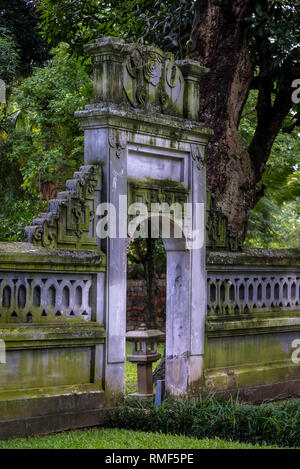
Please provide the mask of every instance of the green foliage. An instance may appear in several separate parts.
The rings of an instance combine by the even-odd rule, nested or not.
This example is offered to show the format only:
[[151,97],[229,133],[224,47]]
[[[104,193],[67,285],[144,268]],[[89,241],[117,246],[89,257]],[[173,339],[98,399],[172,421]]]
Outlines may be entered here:
[[1,176],[0,183],[0,241],[23,241],[23,237],[24,227],[30,224],[37,210],[37,202],[36,198],[29,194],[25,194],[21,187],[23,180],[18,161],[10,159],[8,155],[11,150],[11,143],[7,137],[10,131],[13,131],[13,124],[6,113],[6,106],[3,106],[0,114],[0,172]]
[[42,65],[48,57],[49,47],[38,32],[36,28],[39,20],[39,14],[36,8],[38,1],[30,0],[0,0],[0,28],[7,28],[13,36],[20,56],[19,69],[22,75],[27,75],[32,71],[32,67]]
[[18,63],[18,54],[14,40],[8,29],[0,26],[0,79],[4,80],[7,85],[12,82],[16,75]]
[[16,201],[10,202],[4,201],[4,207],[6,208],[0,210],[0,241],[11,241],[15,242],[17,241],[21,242],[24,241],[24,227],[31,225],[32,222],[38,211],[41,207],[38,204],[37,200],[23,200],[21,199]]
[[[192,28],[194,1],[169,0],[164,2],[144,0],[123,2],[90,0],[86,1],[80,0],[68,1],[42,0],[41,27],[43,36],[51,45],[63,40],[70,44],[71,51],[80,56],[84,54],[83,45],[93,41],[100,36],[122,36],[129,40],[153,44],[175,53],[176,57],[184,57],[188,49],[188,42]],[[253,87],[260,91],[252,91],[243,112],[240,130],[249,148],[257,126],[257,109],[270,99],[274,105],[280,90],[291,86],[293,75],[299,66],[299,17],[300,11],[294,0],[256,0],[253,4],[252,14],[247,19],[247,32],[250,39],[250,49],[254,71]],[[249,232],[246,242],[246,246],[252,246],[255,239],[260,246],[286,247],[294,245],[293,241],[298,229],[296,200],[299,195],[299,168],[296,161],[299,154],[299,140],[296,128],[299,123],[299,105],[291,103],[293,110],[285,119],[282,128],[290,133],[281,132],[275,141],[261,184],[266,187],[265,195],[253,212],[249,221]],[[136,247],[132,246],[129,251],[129,262],[135,262]],[[269,111],[274,113],[279,110],[273,107]]]
[[267,193],[258,203],[251,213],[248,223],[248,228],[247,235],[245,240],[244,247],[251,248],[268,248],[272,249],[285,248],[299,248],[300,232],[300,198],[291,202],[285,202],[280,206],[273,201]]
[[[255,79],[252,84],[259,89],[265,88],[265,90],[269,88],[275,100],[281,88],[291,87],[293,79],[298,78],[300,71],[299,63],[300,51],[300,32],[299,28],[300,20],[300,11],[299,6],[295,0],[255,0],[255,8],[251,16],[247,18],[248,26],[248,32],[250,36],[250,50],[255,72]],[[289,116],[289,125],[292,129],[295,125],[299,126],[299,116],[300,106],[290,102],[295,112]],[[269,104],[265,101],[264,105]]]
[[[95,37],[111,35],[123,36],[128,40],[153,44],[174,52],[177,57],[185,57],[193,19],[194,1],[168,0],[164,2],[145,0],[123,2],[91,0],[43,0],[39,2],[27,0],[0,1],[0,30],[3,41],[0,51],[0,66],[10,79],[15,76],[17,64],[17,47],[20,52],[20,64],[23,71],[29,72],[34,64],[44,64],[48,56],[48,48],[38,34],[36,26],[40,22],[41,33],[52,46],[64,41],[70,45],[60,44],[51,62],[43,68],[35,68],[32,76],[25,80],[16,90],[10,105],[0,117],[0,126],[6,135],[0,142],[1,171],[7,181],[0,186],[0,199],[5,201],[5,213],[12,212],[11,200],[24,200],[24,190],[30,193],[35,205],[40,182],[54,181],[58,188],[63,188],[65,181],[82,162],[83,140],[79,125],[73,118],[74,111],[82,108],[91,95],[91,81],[85,72],[90,70],[90,62],[87,58],[82,66],[83,45],[94,41]],[[286,117],[283,128],[289,132],[281,132],[275,141],[261,184],[266,187],[264,197],[254,209],[249,221],[249,231],[245,246],[262,246],[285,247],[294,246],[296,237],[299,233],[299,213],[297,205],[299,194],[299,162],[296,157],[299,152],[299,139],[296,129],[299,105],[294,105],[294,111]],[[253,12],[247,20],[256,79],[271,79],[274,86],[273,99],[284,80],[296,66],[299,49],[299,11],[292,0],[256,0]],[[253,90],[244,109],[240,130],[249,147],[257,125],[256,111],[259,93]],[[129,262],[140,262],[139,255],[144,250],[143,241],[139,240],[129,248],[128,256]],[[163,262],[165,254],[159,240],[155,247],[156,264]],[[4,214],[3,204],[0,213]],[[3,29],[5,25],[11,32]]]
[[299,29],[300,11],[294,0],[256,0],[255,4],[255,8],[251,16],[247,19],[249,28],[251,35],[251,51],[254,64],[260,63],[262,41],[267,40],[269,49],[268,53],[269,61],[266,65],[268,66],[268,71],[273,74],[274,78],[279,78],[281,74],[281,69],[289,64],[291,66],[297,64],[299,59]]
[[232,398],[228,400],[217,398],[214,395],[198,399],[194,404],[183,401],[165,401],[162,406],[148,408],[146,412],[144,408],[138,409],[126,406],[109,414],[105,422],[106,426],[116,428],[124,428],[137,431],[161,432],[167,434],[184,435],[199,438],[217,438],[243,442],[295,447],[299,446],[300,436],[300,399],[277,404],[262,404],[258,406],[250,404],[243,404]]
[[54,57],[45,68],[35,68],[32,76],[25,79],[15,91],[12,97],[11,109],[18,111],[18,115],[15,128],[9,132],[5,144],[7,148],[6,157],[10,162],[18,162],[23,179],[22,187],[37,195],[40,181],[54,181],[57,188],[63,188],[66,180],[79,168],[83,158],[83,135],[79,124],[74,117],[74,111],[82,109],[91,96],[92,88],[92,81],[83,68],[75,59],[71,58],[66,44],[62,44],[53,51]]
[[71,47],[72,52],[80,56],[84,54],[83,46],[94,41],[97,37],[106,36],[115,36],[124,37],[128,40],[153,44],[175,53],[176,57],[184,57],[186,53],[192,25],[195,0],[168,0],[163,2],[156,0],[131,0],[124,2],[117,1],[81,0],[62,0],[58,2],[54,0],[41,0],[41,28],[42,34],[53,46],[62,41],[67,42]]
[[71,57],[66,44],[60,44],[58,48],[53,51],[53,58],[45,68],[35,68],[32,75],[21,82],[19,86],[14,87],[6,106],[1,109],[0,122],[2,133],[0,137],[0,168],[2,177],[0,183],[0,217],[1,223],[0,240],[23,240],[23,227],[30,224],[37,211],[40,185],[45,182],[54,182],[56,189],[64,189],[66,180],[81,166],[83,159],[83,135],[80,125],[74,118],[74,112],[84,107],[85,103],[89,101],[92,94],[92,80],[78,61]]
[[[132,239],[127,249],[127,259],[129,264],[142,264],[146,260],[147,256],[147,238],[136,238]],[[165,264],[166,260],[166,252],[164,248],[163,241],[160,237],[154,240],[153,247],[153,261],[154,265],[161,265]]]
[[[300,154],[300,142],[297,127],[290,132],[280,131],[272,147],[271,153],[264,171],[260,185],[264,191],[264,195],[252,211],[249,219],[246,239],[244,245],[246,247],[290,248],[299,246],[300,232],[300,181],[299,176]],[[249,145],[253,137],[257,121],[255,108],[257,97],[257,90],[252,90],[243,111],[239,130],[246,144]],[[289,122],[289,114],[284,122]]]

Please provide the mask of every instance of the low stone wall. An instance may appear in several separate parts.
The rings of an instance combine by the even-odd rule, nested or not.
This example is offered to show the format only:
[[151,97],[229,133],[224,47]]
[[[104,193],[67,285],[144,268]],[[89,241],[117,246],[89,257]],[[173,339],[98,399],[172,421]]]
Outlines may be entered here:
[[102,422],[106,406],[104,387],[103,364],[106,333],[104,322],[104,313],[100,301],[103,293],[100,286],[104,285],[105,259],[101,252],[40,248],[27,243],[0,243],[0,344],[2,351],[0,358],[0,439],[47,433],[85,426],[97,425]]
[[[132,330],[137,328],[145,319],[147,299],[147,291],[146,282],[144,278],[142,265],[129,265],[127,271],[127,330]],[[166,277],[165,266],[160,266],[156,268],[156,272],[154,280],[154,285],[155,297],[153,298],[155,311],[156,311],[156,328],[165,332],[166,316]]]
[[217,252],[208,253],[207,258],[208,300],[208,311],[206,323],[206,341],[204,359],[204,370],[203,391],[231,394],[238,394],[240,398],[254,402],[260,402],[266,399],[283,399],[300,395],[300,365],[298,359],[293,358],[300,336],[300,250],[270,250],[254,249],[239,253]]

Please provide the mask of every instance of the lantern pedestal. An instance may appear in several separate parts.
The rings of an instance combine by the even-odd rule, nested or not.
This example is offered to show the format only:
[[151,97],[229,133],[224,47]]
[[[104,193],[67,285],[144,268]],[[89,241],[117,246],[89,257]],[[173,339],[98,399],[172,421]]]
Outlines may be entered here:
[[165,335],[160,331],[151,329],[147,330],[146,325],[142,324],[137,330],[131,331],[126,334],[126,338],[131,342],[131,348],[132,346],[131,354],[127,356],[127,360],[137,364],[138,390],[138,393],[129,394],[133,397],[144,398],[153,398],[154,394],[153,390],[152,367],[152,363],[158,360],[161,356],[157,351],[157,347],[158,341]]

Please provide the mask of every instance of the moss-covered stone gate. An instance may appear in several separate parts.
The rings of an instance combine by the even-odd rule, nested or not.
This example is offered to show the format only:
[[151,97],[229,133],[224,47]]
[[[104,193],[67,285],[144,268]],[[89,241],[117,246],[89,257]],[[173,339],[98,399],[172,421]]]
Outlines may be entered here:
[[[189,236],[163,238],[167,257],[166,392],[172,396],[198,395],[209,391],[237,393],[252,400],[300,394],[300,366],[292,361],[293,344],[300,335],[300,259],[299,252],[240,252],[240,241],[215,203],[211,193],[206,198],[205,147],[211,133],[198,122],[199,79],[207,71],[196,62],[187,60],[175,62],[172,55],[153,47],[128,44],[117,38],[103,38],[86,48],[94,57],[94,102],[76,114],[85,131],[85,164],[66,185],[66,190],[49,203],[49,209],[26,229],[25,243],[0,243],[0,338],[6,346],[5,363],[0,363],[0,438],[41,433],[100,424],[107,409],[118,404],[125,391],[126,273],[128,236],[101,239],[97,236],[98,208],[99,203],[112,203],[119,210],[120,195],[128,197],[129,202],[143,202],[147,207],[153,203],[206,204],[206,225],[203,211],[203,243],[191,250]],[[193,208],[191,216],[193,230],[197,221]],[[160,211],[157,217],[158,226],[161,218]]]

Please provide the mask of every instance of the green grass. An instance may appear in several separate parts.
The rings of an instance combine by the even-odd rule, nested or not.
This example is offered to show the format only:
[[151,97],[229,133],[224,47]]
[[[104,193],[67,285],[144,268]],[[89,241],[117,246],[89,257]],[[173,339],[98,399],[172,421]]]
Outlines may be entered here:
[[91,429],[89,430],[78,430],[47,436],[25,439],[21,439],[5,441],[0,441],[0,449],[271,449],[276,447],[267,446],[263,447],[257,445],[241,444],[234,442],[228,442],[217,439],[204,439],[200,440],[184,436],[168,435],[157,433],[134,432],[134,431],[114,429]]

